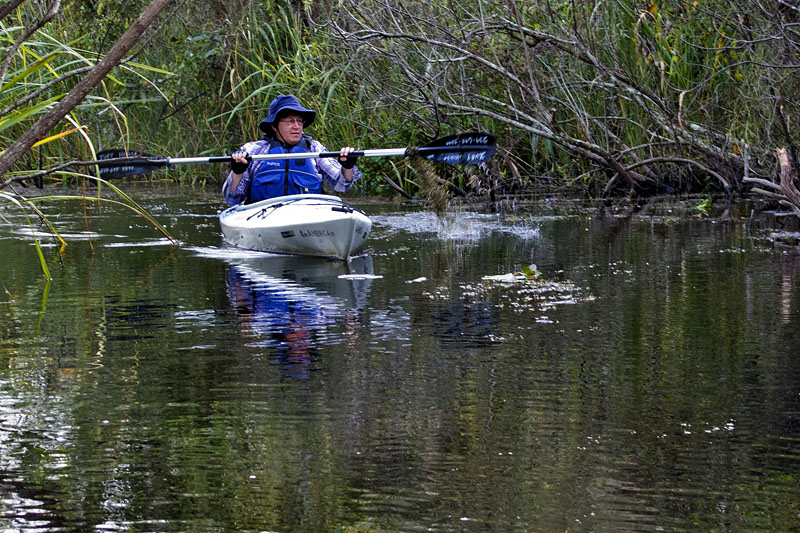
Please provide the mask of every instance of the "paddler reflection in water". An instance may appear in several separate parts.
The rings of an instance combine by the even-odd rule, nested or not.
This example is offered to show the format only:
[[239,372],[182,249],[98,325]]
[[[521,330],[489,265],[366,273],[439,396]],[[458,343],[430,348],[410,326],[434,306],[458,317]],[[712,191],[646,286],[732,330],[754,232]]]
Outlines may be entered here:
[[280,367],[281,377],[285,379],[308,379],[316,351],[313,332],[317,329],[326,327],[327,318],[323,309],[312,298],[303,298],[278,284],[271,286],[248,279],[236,267],[230,267],[227,282],[229,296],[234,307],[242,334],[255,339],[246,346],[255,347],[264,347],[273,349]]
[[362,174],[355,166],[356,157],[349,155],[355,150],[351,147],[342,147],[338,158],[302,158],[286,160],[273,160],[251,161],[250,155],[316,152],[329,151],[321,143],[303,131],[315,121],[316,112],[302,106],[296,96],[281,94],[271,102],[268,116],[258,125],[265,137],[261,140],[247,143],[240,150],[232,154],[232,169],[223,186],[223,198],[230,204],[252,203],[274,197],[298,194],[321,194],[323,178],[335,192],[346,192]]

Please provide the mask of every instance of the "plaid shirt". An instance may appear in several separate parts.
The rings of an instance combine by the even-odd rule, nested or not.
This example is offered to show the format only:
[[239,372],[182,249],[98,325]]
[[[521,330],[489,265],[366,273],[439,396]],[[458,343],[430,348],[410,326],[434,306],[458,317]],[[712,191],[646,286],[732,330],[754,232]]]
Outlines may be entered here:
[[[312,163],[318,175],[336,192],[345,192],[351,189],[354,181],[361,178],[361,171],[354,166],[353,182],[349,182],[343,177],[341,165],[338,158],[311,158]],[[250,171],[256,162],[252,162],[245,171],[239,184],[234,190],[229,190],[232,179],[232,171],[228,176],[222,188],[223,197],[228,204],[236,205],[245,201],[252,177]],[[270,146],[268,141],[262,140],[246,143],[241,149],[251,155],[267,154]],[[329,150],[318,141],[311,139],[308,152],[324,152]]]

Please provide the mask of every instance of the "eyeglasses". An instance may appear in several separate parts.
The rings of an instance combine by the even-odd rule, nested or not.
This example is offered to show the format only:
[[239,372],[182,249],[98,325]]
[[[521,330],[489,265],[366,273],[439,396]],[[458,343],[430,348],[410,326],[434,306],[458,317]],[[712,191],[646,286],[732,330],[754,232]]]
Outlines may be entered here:
[[296,119],[288,118],[287,119],[283,119],[279,121],[281,124],[288,125],[295,125],[304,126],[304,120],[300,118]]

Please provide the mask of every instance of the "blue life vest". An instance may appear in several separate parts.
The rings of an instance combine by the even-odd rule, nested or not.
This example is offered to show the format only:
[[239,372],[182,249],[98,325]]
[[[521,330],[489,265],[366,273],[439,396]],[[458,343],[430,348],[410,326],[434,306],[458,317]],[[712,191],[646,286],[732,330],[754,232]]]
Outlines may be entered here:
[[[251,203],[280,196],[300,194],[322,194],[321,180],[309,158],[300,158],[287,160],[267,160],[256,162],[259,166],[255,167],[250,187],[248,203]],[[290,148],[273,139],[270,143],[269,154],[299,153],[308,153],[310,137],[304,134],[303,138],[295,145]]]

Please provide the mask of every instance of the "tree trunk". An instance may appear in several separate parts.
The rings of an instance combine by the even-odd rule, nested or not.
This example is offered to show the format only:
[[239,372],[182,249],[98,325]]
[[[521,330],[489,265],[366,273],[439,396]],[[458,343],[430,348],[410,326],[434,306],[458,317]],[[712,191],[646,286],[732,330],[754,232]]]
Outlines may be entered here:
[[19,158],[23,156],[35,143],[45,137],[49,130],[56,125],[87,96],[90,91],[118,64],[138,41],[147,28],[154,22],[170,0],[153,0],[140,16],[119,39],[111,49],[86,77],[79,82],[54,108],[43,116],[28,130],[8,147],[0,156],[0,177],[9,171]]
[[780,202],[790,208],[795,215],[800,215],[800,193],[793,183],[792,170],[787,148],[781,148],[777,150],[781,170],[780,175],[780,190],[787,199]]

